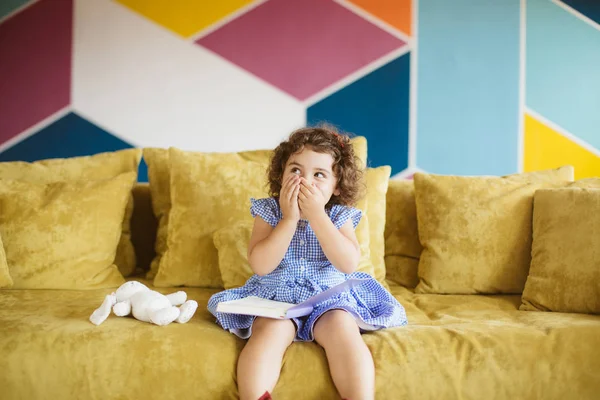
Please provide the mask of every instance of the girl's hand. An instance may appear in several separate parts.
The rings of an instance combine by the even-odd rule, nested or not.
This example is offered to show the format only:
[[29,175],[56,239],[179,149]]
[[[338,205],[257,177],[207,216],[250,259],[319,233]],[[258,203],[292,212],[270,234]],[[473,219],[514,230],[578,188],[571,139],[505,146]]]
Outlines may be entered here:
[[301,210],[305,217],[309,220],[320,215],[324,212],[325,203],[325,199],[320,189],[318,189],[314,184],[310,185],[304,178],[300,178],[300,192],[298,196],[298,203]]
[[297,222],[300,218],[300,212],[298,202],[298,196],[300,188],[300,179],[298,175],[292,174],[286,178],[282,184],[281,193],[280,191],[279,200],[280,206],[284,219],[288,219]]

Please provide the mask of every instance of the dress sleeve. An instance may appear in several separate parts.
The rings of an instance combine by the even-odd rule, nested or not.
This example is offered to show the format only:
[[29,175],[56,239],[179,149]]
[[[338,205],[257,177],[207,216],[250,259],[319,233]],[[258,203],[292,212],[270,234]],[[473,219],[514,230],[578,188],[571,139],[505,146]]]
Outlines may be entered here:
[[352,225],[355,230],[361,219],[362,215],[362,211],[358,209],[352,207],[348,207],[339,205],[333,205],[331,212],[331,219],[337,229],[340,229],[350,218],[352,221]]
[[252,217],[260,216],[263,220],[273,227],[277,226],[278,223],[281,218],[279,207],[277,200],[273,198],[267,198],[257,199],[251,198],[251,205],[250,210]]

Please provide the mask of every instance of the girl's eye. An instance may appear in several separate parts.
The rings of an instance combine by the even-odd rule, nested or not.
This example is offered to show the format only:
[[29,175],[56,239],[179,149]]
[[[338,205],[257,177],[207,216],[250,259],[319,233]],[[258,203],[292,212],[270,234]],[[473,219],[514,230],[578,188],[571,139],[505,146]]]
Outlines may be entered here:
[[322,172],[318,172],[314,174],[316,175],[314,176],[321,178],[325,178],[325,176]]
[[293,168],[291,171],[291,173],[299,175],[300,174],[300,170],[297,168]]

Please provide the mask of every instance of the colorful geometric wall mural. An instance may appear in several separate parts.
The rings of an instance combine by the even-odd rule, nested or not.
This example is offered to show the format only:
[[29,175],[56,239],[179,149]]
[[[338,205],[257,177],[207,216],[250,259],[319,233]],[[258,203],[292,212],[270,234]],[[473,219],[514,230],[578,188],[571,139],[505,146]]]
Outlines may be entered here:
[[[173,2],[154,0],[6,0],[0,3],[0,161],[76,156],[131,147],[177,147],[190,150],[224,152],[273,147],[294,128],[326,121],[369,140],[369,166],[390,165],[395,177],[408,177],[420,170],[436,173],[468,175],[500,175],[573,164],[578,178],[600,175],[600,4],[581,0],[236,0],[184,0]],[[148,179],[143,166],[139,179]]]

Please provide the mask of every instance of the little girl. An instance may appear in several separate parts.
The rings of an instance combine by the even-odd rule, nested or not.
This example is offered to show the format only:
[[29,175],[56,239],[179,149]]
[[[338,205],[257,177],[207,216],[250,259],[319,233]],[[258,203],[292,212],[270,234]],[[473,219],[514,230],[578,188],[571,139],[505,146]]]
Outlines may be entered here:
[[[374,399],[374,364],[370,353],[360,334],[364,331],[372,331],[387,327],[405,325],[407,321],[403,306],[368,274],[356,271],[360,256],[359,245],[354,230],[361,219],[361,211],[350,206],[356,202],[362,183],[362,171],[348,137],[328,127],[299,129],[275,149],[268,171],[271,198],[251,199],[251,213],[255,220],[247,254],[250,266],[255,274],[241,287],[223,291],[212,296],[207,307],[217,319],[219,325],[242,338],[249,339],[240,355],[237,368],[238,384],[241,399],[268,399],[278,380],[284,353],[293,341],[315,341],[324,348],[334,384],[344,399]],[[368,282],[317,305],[307,317],[282,320],[216,312],[217,303],[252,296],[296,304],[350,278],[369,278]]]

